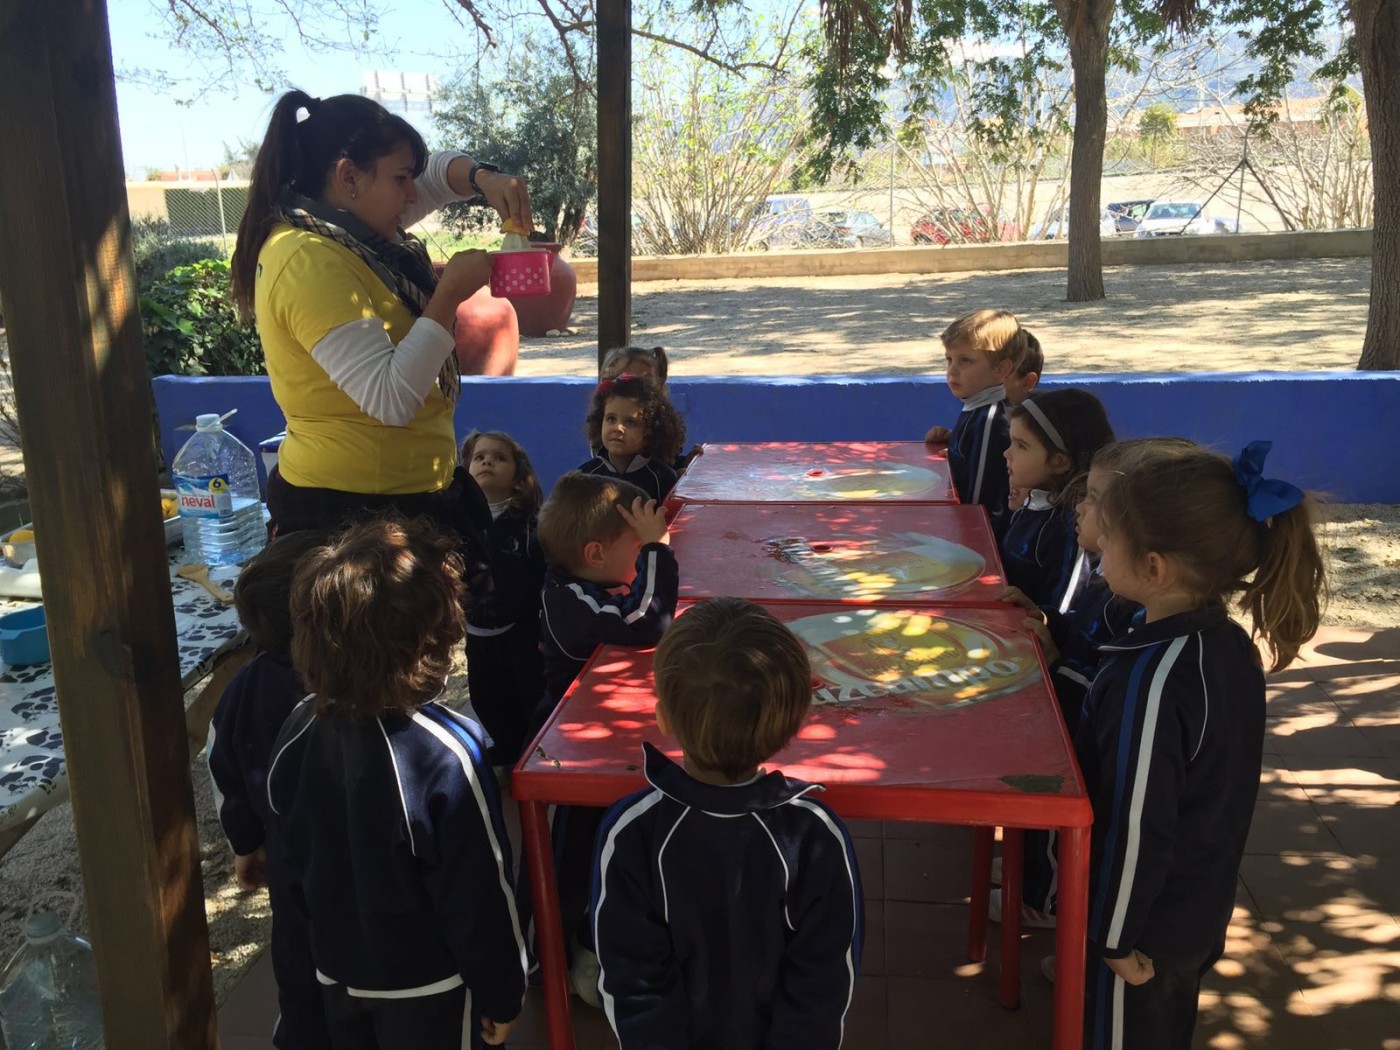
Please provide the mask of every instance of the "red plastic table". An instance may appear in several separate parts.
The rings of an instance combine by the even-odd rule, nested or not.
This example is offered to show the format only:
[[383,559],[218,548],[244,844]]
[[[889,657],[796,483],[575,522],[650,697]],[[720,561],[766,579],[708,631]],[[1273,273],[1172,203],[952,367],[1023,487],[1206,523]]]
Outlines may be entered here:
[[924,503],[958,503],[944,453],[933,453],[921,442],[779,443],[704,444],[702,454],[692,462],[667,500],[672,505],[688,502],[802,502],[835,503],[896,501]]
[[838,601],[996,605],[1005,584],[994,538],[984,510],[979,506],[886,504],[684,504],[670,524],[671,544],[681,567],[681,598],[733,595],[756,601]]
[[[790,775],[827,785],[823,799],[846,818],[1049,829],[1059,832],[1059,898],[1054,1045],[1059,1050],[1078,1050],[1081,1035],[1091,809],[1037,647],[1021,627],[1023,612],[1010,608],[862,606],[795,602],[768,605],[806,643],[814,665],[814,707],[798,737],[770,763]],[[640,744],[647,739],[675,758],[678,748],[655,728],[651,651],[601,647],[594,655],[513,774],[512,793],[519,802],[552,1050],[574,1048],[562,934],[546,812],[549,803],[606,806],[644,785]],[[1005,909],[1019,909],[1019,836],[1010,836],[1003,865]],[[977,849],[973,885],[986,885],[991,851]],[[1015,1002],[1016,967],[1003,966],[1001,1000]],[[1003,923],[1003,960],[1019,936],[1018,923]],[[975,958],[983,948],[974,936],[968,946]],[[984,939],[986,898],[983,893],[981,934]]]

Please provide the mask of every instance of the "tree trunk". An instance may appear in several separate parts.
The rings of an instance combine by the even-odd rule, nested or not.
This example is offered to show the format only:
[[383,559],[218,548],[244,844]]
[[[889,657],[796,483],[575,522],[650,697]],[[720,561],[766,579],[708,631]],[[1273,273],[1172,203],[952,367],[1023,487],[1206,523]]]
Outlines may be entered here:
[[1073,302],[1098,300],[1105,298],[1099,227],[1102,171],[1107,125],[1106,78],[1109,27],[1116,9],[1116,0],[1056,0],[1055,6],[1064,27],[1070,50],[1075,94],[1075,113],[1070,178],[1067,300]]
[[1368,324],[1358,365],[1359,369],[1400,369],[1400,0],[1353,0],[1351,7],[1362,74],[1366,116],[1371,147],[1374,191],[1374,232]]

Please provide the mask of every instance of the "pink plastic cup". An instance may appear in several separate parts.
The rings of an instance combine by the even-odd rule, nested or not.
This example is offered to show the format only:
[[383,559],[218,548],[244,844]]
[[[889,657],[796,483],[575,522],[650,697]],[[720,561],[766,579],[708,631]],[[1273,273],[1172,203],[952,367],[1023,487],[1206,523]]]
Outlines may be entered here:
[[554,254],[547,250],[527,250],[523,251],[505,251],[493,253],[490,286],[491,294],[496,297],[518,297],[547,295],[551,290],[550,273]]

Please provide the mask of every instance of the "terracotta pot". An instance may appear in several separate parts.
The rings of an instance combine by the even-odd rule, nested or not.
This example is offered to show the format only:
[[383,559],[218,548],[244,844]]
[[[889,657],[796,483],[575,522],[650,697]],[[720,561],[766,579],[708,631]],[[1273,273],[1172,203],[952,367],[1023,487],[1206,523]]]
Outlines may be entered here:
[[509,300],[493,297],[488,288],[482,288],[459,304],[456,313],[455,343],[461,374],[497,376],[513,375],[518,357],[520,332],[515,309]]
[[535,242],[532,247],[550,250],[554,254],[550,274],[551,290],[547,295],[510,298],[518,318],[520,334],[531,337],[544,336],[549,330],[561,330],[568,326],[576,296],[577,277],[573,268],[559,253],[561,244],[549,242]]
[[[515,309],[509,300],[492,297],[488,286],[484,287],[459,304],[456,314],[455,345],[461,374],[498,376],[513,375],[518,357],[520,329]],[[440,277],[445,264],[434,262],[434,269]]]

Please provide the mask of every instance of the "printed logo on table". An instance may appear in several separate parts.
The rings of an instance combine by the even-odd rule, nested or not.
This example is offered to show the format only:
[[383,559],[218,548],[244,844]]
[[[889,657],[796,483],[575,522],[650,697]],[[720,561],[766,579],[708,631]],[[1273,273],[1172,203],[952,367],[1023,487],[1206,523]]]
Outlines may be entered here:
[[897,712],[917,713],[932,708],[955,708],[1014,693],[1036,681],[1041,671],[1031,641],[1022,635],[999,633],[995,628],[952,617],[919,611],[865,609],[819,614],[788,622],[788,626],[806,643],[812,664],[814,704],[871,707]]

